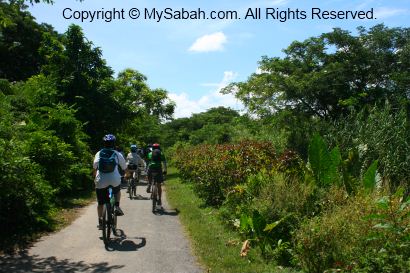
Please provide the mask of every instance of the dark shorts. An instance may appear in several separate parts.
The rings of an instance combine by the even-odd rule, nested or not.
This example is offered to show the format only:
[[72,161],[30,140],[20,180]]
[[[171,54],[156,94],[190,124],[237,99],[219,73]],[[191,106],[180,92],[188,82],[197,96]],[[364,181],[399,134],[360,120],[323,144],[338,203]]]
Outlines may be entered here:
[[[109,202],[108,191],[108,186],[107,188],[97,189],[96,188],[96,193],[97,197],[98,205],[102,205],[105,203]],[[115,194],[119,192],[120,190],[120,185],[116,187],[113,187],[113,194]]]
[[151,185],[152,181],[156,182],[157,183],[163,183],[164,179],[163,178],[162,170],[156,170],[148,169],[148,180]]
[[127,166],[128,170],[133,171],[137,170],[138,169],[138,165],[134,164],[128,164]]

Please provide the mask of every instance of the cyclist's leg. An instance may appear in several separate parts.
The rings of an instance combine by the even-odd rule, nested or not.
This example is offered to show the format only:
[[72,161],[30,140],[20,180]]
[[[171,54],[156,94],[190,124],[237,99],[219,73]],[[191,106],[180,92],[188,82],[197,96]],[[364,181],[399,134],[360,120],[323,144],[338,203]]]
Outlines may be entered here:
[[149,193],[150,192],[150,188],[152,181],[152,170],[148,168],[147,174],[148,178],[147,192]]
[[162,170],[160,170],[157,175],[157,181],[156,179],[158,190],[158,203],[161,207],[162,205],[162,198],[161,200],[162,194],[162,189],[163,177]]
[[154,182],[157,187],[158,191],[157,193],[158,195],[158,205],[162,206],[161,197],[162,193],[162,189],[161,185],[163,181],[162,171],[160,170],[155,170],[155,174],[151,175],[153,176],[153,184]]
[[104,203],[107,202],[108,198],[107,193],[107,188],[98,189],[97,187],[96,191],[97,199],[97,210],[98,220],[99,226],[97,227],[101,228],[102,223],[103,211]]
[[115,197],[115,208],[117,215],[122,216],[124,214],[121,209],[120,207],[121,191],[120,185],[113,187],[113,193]]

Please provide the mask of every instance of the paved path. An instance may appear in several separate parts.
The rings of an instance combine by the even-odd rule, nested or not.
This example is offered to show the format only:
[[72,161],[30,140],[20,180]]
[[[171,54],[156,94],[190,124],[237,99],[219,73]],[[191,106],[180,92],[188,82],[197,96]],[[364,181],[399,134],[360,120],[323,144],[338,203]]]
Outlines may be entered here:
[[121,234],[111,242],[109,249],[105,249],[101,236],[101,232],[96,227],[97,222],[96,211],[96,203],[84,208],[82,215],[69,226],[57,233],[44,237],[24,253],[18,255],[0,257],[0,272],[112,272],[177,273],[198,273],[203,271],[192,255],[189,243],[184,234],[178,218],[178,210],[172,209],[166,201],[166,194],[164,190],[163,202],[164,212],[156,215],[151,212],[151,200],[149,200],[149,194],[145,192],[145,186],[139,185],[137,189],[137,199],[129,200],[124,188],[122,192],[121,205],[125,215],[118,218],[118,226]]

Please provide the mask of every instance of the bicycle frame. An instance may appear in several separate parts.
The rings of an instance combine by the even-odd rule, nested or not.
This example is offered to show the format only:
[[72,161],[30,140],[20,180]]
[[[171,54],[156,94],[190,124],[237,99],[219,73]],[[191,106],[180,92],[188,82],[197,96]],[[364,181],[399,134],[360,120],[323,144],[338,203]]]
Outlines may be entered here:
[[135,177],[134,176],[136,175],[138,177],[134,171],[131,176],[130,178],[129,176],[127,183],[128,183],[128,187],[129,197],[131,200],[133,195],[136,196],[136,186],[137,182]]

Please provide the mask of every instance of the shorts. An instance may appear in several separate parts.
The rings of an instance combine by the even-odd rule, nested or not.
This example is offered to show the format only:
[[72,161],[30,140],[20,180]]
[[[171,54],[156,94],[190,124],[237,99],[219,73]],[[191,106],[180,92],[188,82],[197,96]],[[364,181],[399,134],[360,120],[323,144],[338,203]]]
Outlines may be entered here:
[[129,171],[133,171],[137,170],[138,166],[139,165],[133,164],[128,164],[127,167]]
[[151,185],[153,179],[155,183],[163,183],[164,181],[162,172],[161,168],[160,170],[156,170],[148,169],[148,180]]
[[[108,189],[109,187],[105,188],[99,189],[97,187],[96,192],[97,197],[98,205],[102,205],[109,202]],[[115,194],[119,192],[120,190],[120,185],[119,185],[115,187],[112,187],[113,191],[113,194]]]

